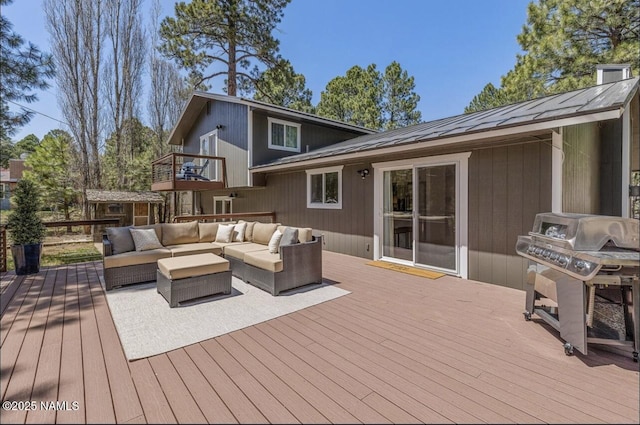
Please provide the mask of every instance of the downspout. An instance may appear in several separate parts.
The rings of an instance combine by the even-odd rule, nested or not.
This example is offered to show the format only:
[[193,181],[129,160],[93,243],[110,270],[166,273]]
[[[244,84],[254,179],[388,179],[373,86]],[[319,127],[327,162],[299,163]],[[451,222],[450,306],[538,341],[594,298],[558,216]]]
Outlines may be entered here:
[[551,199],[551,211],[554,213],[561,213],[563,210],[563,162],[564,156],[563,147],[562,126],[552,131],[552,166]]
[[631,125],[630,108],[625,108],[625,109],[622,115],[622,142],[621,187],[621,216],[627,218],[631,217],[631,206],[629,193],[631,182]]

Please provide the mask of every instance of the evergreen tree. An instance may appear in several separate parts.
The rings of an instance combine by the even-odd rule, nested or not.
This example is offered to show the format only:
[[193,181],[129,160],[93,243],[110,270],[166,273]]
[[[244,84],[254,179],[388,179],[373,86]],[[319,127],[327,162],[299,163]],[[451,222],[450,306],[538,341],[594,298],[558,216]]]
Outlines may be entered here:
[[384,75],[378,71],[374,63],[364,69],[356,65],[347,71],[344,77],[336,77],[328,83],[325,90],[321,94],[321,98],[317,108],[318,115],[377,130],[397,128],[418,123],[421,119],[421,113],[416,110],[419,97],[414,91],[415,86],[413,77],[409,77],[407,72],[403,70],[399,64],[394,61],[385,69]]
[[[34,112],[23,108],[20,113],[10,112],[8,103],[19,102],[32,103],[38,99],[33,90],[43,90],[50,87],[46,80],[54,75],[53,63],[50,55],[42,53],[36,46],[30,43],[23,47],[25,42],[21,36],[11,31],[13,26],[4,15],[0,15],[0,140],[6,142],[9,136],[15,134],[16,130],[29,122]],[[13,0],[0,0],[0,6],[5,7],[11,4]]]
[[465,108],[464,112],[469,113],[498,107],[506,104],[505,97],[505,93],[491,84],[492,83],[488,83],[479,94],[475,96],[469,105]]
[[105,151],[102,160],[104,167],[103,175],[105,188],[117,190],[150,190],[151,182],[151,163],[155,158],[155,147],[154,140],[156,136],[152,130],[144,125],[136,118],[125,122],[121,139],[122,146],[119,155],[116,149],[116,139],[114,133],[107,139]]
[[[497,91],[482,90],[483,104],[496,106],[592,86],[596,83],[596,68],[597,64],[628,63],[637,71],[640,67],[640,0],[540,0],[529,4],[527,12],[527,22],[517,40],[525,54],[518,55],[515,67],[502,77],[501,86]],[[467,113],[475,109],[475,105],[469,105]]]
[[311,102],[312,97],[312,93],[310,89],[306,88],[306,80],[304,75],[295,73],[292,64],[287,60],[282,60],[274,67],[268,69],[255,78],[255,89],[253,97],[256,100],[308,113],[314,113],[315,110]]
[[15,148],[13,144],[9,138],[2,137],[0,140],[0,167],[5,168],[9,168],[9,160],[18,156],[15,153]]
[[53,130],[45,135],[42,141],[25,162],[26,168],[23,178],[31,180],[40,187],[43,202],[47,206],[54,206],[63,212],[65,220],[70,220],[70,208],[76,203],[78,193],[76,189],[78,174],[74,167],[77,162],[74,160],[73,141],[70,134],[62,130]]
[[23,153],[30,154],[34,152],[39,145],[40,141],[38,137],[33,134],[29,134],[19,141],[14,144],[14,150],[15,158],[19,158]]
[[44,238],[46,229],[37,214],[41,206],[38,188],[31,180],[25,179],[21,179],[17,184],[11,199],[13,210],[7,222],[7,227],[13,245],[17,245],[40,244]]
[[421,96],[414,92],[415,88],[414,77],[409,77],[407,71],[402,69],[399,63],[394,61],[386,68],[382,79],[383,89],[383,101],[382,108],[384,128],[386,130],[417,124],[421,121],[421,112],[416,108]]
[[[283,17],[283,9],[292,0],[194,0],[189,3],[180,2],[175,4],[175,17],[166,17],[162,23],[160,31],[163,42],[160,49],[165,55],[175,60],[180,66],[189,70],[191,80],[195,88],[206,89],[208,81],[218,76],[225,76],[227,84],[226,93],[236,97],[238,85],[256,83],[250,68],[260,63],[270,67],[275,65],[278,59],[279,41],[271,34]],[[215,70],[209,68],[216,65]],[[219,70],[220,65],[225,68]]]
[[330,81],[321,95],[321,99],[317,106],[318,115],[356,125],[374,129],[382,129],[382,92],[381,77],[374,63],[364,69],[356,65],[349,69],[344,77],[339,76]]

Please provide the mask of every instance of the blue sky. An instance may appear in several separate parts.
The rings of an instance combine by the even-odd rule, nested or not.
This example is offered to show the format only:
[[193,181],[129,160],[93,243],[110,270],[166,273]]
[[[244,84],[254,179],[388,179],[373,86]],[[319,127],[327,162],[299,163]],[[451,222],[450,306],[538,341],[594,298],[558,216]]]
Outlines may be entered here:
[[[415,79],[416,91],[421,97],[418,108],[422,113],[423,120],[428,121],[463,113],[464,107],[490,82],[498,86],[502,75],[506,74],[515,64],[516,56],[521,51],[516,39],[526,21],[526,10],[529,0],[294,0],[286,7],[283,19],[275,35],[281,41],[280,54],[291,62],[296,72],[306,75],[307,87],[313,91],[313,104],[317,103],[328,82],[335,77],[344,75],[348,69],[355,65],[365,67],[374,62],[381,71],[395,59]],[[41,0],[15,0],[12,4],[2,8],[2,13],[13,23],[15,31],[45,51],[50,51]],[[40,100],[27,106],[56,119],[65,121],[57,105],[55,81],[51,81],[51,88],[38,94]],[[56,121],[37,114],[34,119],[14,136],[13,141],[32,133],[41,138],[51,129],[65,127]],[[161,0],[164,15],[173,15],[174,0]],[[222,93],[223,80],[214,82],[211,92]]]

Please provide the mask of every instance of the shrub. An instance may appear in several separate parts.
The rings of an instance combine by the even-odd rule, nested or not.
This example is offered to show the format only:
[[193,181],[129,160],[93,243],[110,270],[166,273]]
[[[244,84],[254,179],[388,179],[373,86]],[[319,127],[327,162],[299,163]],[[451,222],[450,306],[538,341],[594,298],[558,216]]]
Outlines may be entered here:
[[7,229],[14,245],[41,244],[45,235],[45,227],[42,221],[37,214],[40,208],[40,196],[38,187],[32,182],[28,180],[22,179],[18,183],[11,199],[14,208],[7,222]]

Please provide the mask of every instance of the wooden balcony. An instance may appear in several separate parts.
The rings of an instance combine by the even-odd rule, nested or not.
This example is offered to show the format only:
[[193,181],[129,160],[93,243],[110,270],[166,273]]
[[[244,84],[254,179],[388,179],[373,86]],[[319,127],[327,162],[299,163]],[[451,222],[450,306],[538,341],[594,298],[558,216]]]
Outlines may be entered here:
[[227,187],[227,178],[225,158],[223,157],[178,153],[170,153],[152,163],[152,180],[151,191],[197,191],[223,189]]

